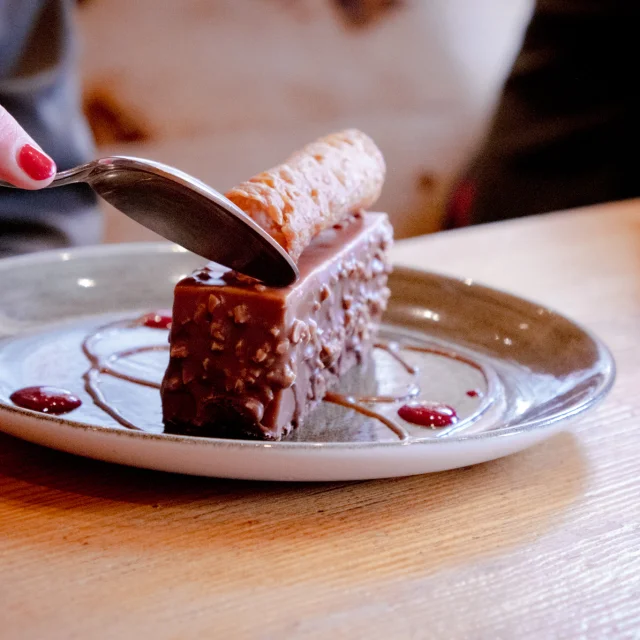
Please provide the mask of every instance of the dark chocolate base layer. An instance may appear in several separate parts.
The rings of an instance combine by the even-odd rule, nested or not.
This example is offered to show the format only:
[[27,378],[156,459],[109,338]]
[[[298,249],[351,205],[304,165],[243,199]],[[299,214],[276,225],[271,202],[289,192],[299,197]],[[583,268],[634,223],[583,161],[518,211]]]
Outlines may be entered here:
[[387,281],[389,270],[388,251],[392,242],[392,230],[386,215],[372,213],[356,216],[319,235],[305,251],[299,260],[300,278],[293,286],[281,289],[270,288],[212,263],[176,285],[170,341],[170,361],[161,388],[164,420],[167,432],[216,437],[278,440],[300,426],[309,413],[349,369],[361,363],[371,348],[373,337],[389,296]]

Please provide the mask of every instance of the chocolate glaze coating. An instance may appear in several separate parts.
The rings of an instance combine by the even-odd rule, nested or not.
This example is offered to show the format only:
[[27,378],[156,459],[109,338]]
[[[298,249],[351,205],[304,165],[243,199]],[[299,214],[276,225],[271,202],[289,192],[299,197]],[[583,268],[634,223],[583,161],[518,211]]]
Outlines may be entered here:
[[355,216],[316,237],[299,259],[300,279],[290,287],[279,289],[266,287],[254,280],[211,264],[176,285],[170,341],[170,362],[161,387],[164,419],[167,431],[209,436],[277,440],[303,424],[305,418],[344,373],[361,362],[370,350],[375,331],[388,300],[387,280],[390,269],[388,250],[392,243],[392,229],[385,214],[367,214]]

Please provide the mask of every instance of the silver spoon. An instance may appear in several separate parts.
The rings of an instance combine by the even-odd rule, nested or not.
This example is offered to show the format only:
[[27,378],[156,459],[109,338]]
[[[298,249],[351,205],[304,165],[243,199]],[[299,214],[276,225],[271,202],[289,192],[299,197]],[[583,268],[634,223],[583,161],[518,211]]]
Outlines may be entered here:
[[[124,214],[156,233],[198,255],[274,286],[287,286],[299,276],[296,265],[280,245],[240,209],[220,193],[188,174],[158,162],[126,156],[114,156],[101,159],[58,173],[48,188],[83,182],[87,183],[104,199]],[[8,183],[0,181],[1,187],[13,187]]]

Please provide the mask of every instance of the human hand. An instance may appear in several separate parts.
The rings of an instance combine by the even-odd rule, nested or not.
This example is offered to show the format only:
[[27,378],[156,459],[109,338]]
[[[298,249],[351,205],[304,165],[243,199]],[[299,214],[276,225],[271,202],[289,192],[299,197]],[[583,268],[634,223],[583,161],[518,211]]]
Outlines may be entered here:
[[52,180],[56,173],[56,166],[53,160],[43,153],[36,144],[9,113],[0,105],[0,178],[20,188],[33,190],[47,186]]

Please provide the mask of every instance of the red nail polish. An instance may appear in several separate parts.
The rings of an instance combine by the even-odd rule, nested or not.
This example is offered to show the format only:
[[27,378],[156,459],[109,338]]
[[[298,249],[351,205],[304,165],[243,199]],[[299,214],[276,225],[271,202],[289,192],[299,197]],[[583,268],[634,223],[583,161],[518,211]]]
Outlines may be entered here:
[[32,179],[38,181],[44,180],[52,176],[56,171],[56,165],[50,158],[34,147],[29,144],[25,144],[20,150],[17,157],[18,166]]

